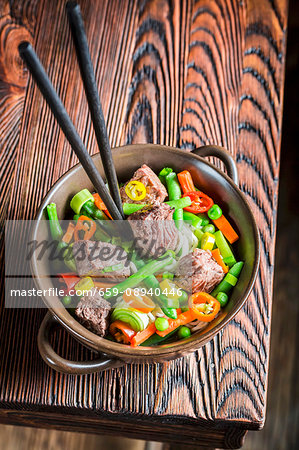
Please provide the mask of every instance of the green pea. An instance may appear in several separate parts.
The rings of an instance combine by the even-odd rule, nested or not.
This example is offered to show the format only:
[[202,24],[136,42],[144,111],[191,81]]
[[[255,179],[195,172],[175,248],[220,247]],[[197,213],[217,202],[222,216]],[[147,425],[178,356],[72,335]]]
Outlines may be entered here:
[[216,298],[219,302],[221,306],[222,307],[223,307],[227,304],[228,300],[228,296],[227,294],[223,292],[219,292],[216,297]]
[[186,326],[182,326],[178,331],[178,333],[177,334],[179,339],[183,339],[188,338],[191,334],[191,333],[190,329]]
[[158,317],[155,321],[155,325],[157,330],[160,331],[165,331],[169,326],[168,320],[166,318],[162,317]]
[[214,204],[208,211],[208,216],[211,220],[215,220],[220,218],[222,214],[222,210],[221,209],[218,205]]
[[63,297],[62,300],[62,301],[65,306],[69,306],[72,302],[72,297],[68,295],[67,295]]
[[204,226],[202,231],[205,233],[205,232],[212,233],[212,234],[215,233],[215,226],[213,224],[209,224],[205,226]]

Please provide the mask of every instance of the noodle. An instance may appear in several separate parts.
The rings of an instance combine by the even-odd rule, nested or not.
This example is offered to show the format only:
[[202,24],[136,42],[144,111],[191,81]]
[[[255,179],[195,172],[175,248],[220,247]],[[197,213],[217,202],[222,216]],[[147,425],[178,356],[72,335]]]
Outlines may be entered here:
[[191,331],[193,333],[202,329],[206,327],[208,324],[207,322],[199,321],[201,320],[197,319],[192,322],[186,325]]

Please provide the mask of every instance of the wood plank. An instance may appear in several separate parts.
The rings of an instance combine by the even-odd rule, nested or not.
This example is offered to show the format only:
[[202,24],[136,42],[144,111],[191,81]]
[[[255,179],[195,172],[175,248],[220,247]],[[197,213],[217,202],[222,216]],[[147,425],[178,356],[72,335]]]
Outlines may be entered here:
[[[4,311],[0,329],[3,364],[0,369],[0,399],[2,407],[40,405],[55,407],[84,408],[86,416],[96,410],[98,414],[113,413],[127,428],[129,422],[148,421],[148,417],[170,420],[184,429],[181,419],[191,424],[217,419],[228,429],[221,444],[232,445],[238,443],[227,440],[235,420],[245,428],[259,428],[264,422],[267,375],[276,217],[278,176],[287,8],[285,0],[273,2],[252,0],[182,1],[151,0],[143,2],[125,0],[112,2],[107,0],[92,5],[87,1],[80,2],[85,19],[102,100],[112,144],[150,142],[178,145],[187,150],[207,142],[226,145],[238,161],[241,187],[249,198],[260,227],[263,242],[261,270],[253,295],[235,320],[204,348],[185,358],[161,365],[134,365],[85,377],[69,377],[55,373],[44,366],[37,352],[35,337],[44,311]],[[30,81],[27,92],[13,185],[14,199],[10,204],[9,218],[32,218],[41,199],[56,179],[76,162],[37,90]],[[34,39],[36,49],[90,152],[94,153],[96,148],[62,1],[43,0]],[[59,332],[54,338],[60,353],[76,358],[90,357],[90,353]],[[12,323],[20,324],[17,336]]]
[[182,422],[181,430],[178,434],[178,425],[166,419],[161,418],[155,421],[150,418],[146,421],[138,419],[119,421],[115,414],[100,415],[95,411],[91,412],[88,416],[83,414],[79,409],[69,408],[67,409],[62,407],[58,414],[53,407],[44,412],[41,407],[33,413],[24,410],[20,411],[4,410],[0,410],[0,422],[6,424],[20,424],[27,427],[43,427],[51,429],[86,433],[87,432],[94,434],[113,436],[121,436],[129,438],[145,439],[155,441],[190,445],[196,448],[198,444],[209,448],[212,442],[214,446],[221,448],[238,448],[242,445],[244,436],[246,431],[239,427],[229,426],[227,429],[222,426],[217,427],[216,432],[212,423],[208,424],[203,422],[195,421],[191,424]]
[[[87,435],[83,433],[73,432],[66,432],[54,430],[36,429],[28,427],[17,427],[6,425],[0,425],[0,431],[1,441],[6,443],[5,450],[25,450],[29,449],[36,450],[49,448],[51,449],[62,450],[66,449],[71,450],[84,450],[87,448],[90,450],[97,450],[102,448],[106,450],[145,450],[145,442],[143,441],[124,438],[119,438],[95,435]],[[163,450],[158,448],[155,450]]]

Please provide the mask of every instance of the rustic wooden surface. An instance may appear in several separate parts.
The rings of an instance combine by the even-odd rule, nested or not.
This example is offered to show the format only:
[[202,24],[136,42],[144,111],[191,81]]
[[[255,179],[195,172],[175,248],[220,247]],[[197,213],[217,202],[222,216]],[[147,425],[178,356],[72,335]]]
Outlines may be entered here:
[[[1,421],[6,422],[93,430],[139,436],[171,441],[175,432],[181,442],[197,438],[202,443],[225,447],[240,445],[246,429],[258,429],[263,425],[265,414],[274,253],[286,35],[287,0],[149,1],[100,1],[91,3],[86,0],[81,2],[97,76],[112,146],[140,142],[153,142],[179,146],[187,151],[195,146],[211,143],[227,146],[238,162],[241,187],[248,197],[260,227],[262,242],[261,270],[252,296],[233,322],[203,349],[186,358],[162,365],[134,365],[100,374],[82,377],[69,377],[52,372],[41,362],[36,345],[36,334],[45,311],[2,310],[0,327],[1,345],[0,389]],[[0,187],[1,191],[0,218],[32,218],[42,198],[56,179],[76,161],[41,97],[22,65],[17,53],[18,43],[25,38],[31,40],[91,153],[97,151],[65,15],[64,2],[51,0],[14,2],[0,0],[0,140],[1,144]],[[74,358],[88,357],[90,353],[60,332],[55,339],[59,352]],[[167,427],[161,425],[162,420],[170,423]]]

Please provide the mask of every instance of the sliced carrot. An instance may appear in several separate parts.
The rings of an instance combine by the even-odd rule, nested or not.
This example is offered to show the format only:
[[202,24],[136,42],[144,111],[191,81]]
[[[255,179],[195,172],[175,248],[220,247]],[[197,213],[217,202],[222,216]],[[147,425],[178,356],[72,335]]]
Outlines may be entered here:
[[232,244],[240,238],[233,228],[226,218],[225,218],[223,214],[222,214],[220,218],[213,220],[213,222],[223,234],[230,243],[231,244]]
[[98,209],[103,210],[107,209],[104,203],[100,197],[98,193],[94,193],[96,194],[93,194],[94,200],[95,205]]
[[223,261],[223,259],[220,252],[219,248],[215,248],[217,249],[212,250],[212,255],[213,257],[216,261],[222,268],[225,274],[226,273],[228,272],[228,267]]
[[63,241],[66,243],[70,243],[73,237],[75,226],[71,221],[69,224],[66,232],[62,238],[62,242]]
[[111,219],[113,219],[111,215],[107,209],[104,209],[103,212]]
[[110,288],[116,285],[118,283],[110,283],[108,280],[107,282],[105,281],[99,282],[101,281],[95,281],[93,278],[94,286],[100,289],[103,288],[103,289],[108,288]]
[[190,192],[194,192],[197,190],[196,189],[193,182],[192,176],[190,172],[186,170],[183,171],[177,174],[178,179],[182,189],[184,193]]
[[134,348],[135,347],[139,345],[149,338],[151,336],[157,331],[154,323],[151,323],[149,326],[142,331],[138,332],[131,340],[131,344]]
[[103,211],[111,220],[112,218],[112,217],[106,207],[104,203],[100,197],[98,193],[94,193],[96,194],[93,194],[95,206],[99,209]]
[[182,325],[185,325],[192,321],[196,319],[194,312],[190,309],[180,314],[177,319],[173,320],[171,319],[167,320],[169,321],[169,326],[166,330],[162,331],[157,330],[157,334],[162,337],[164,337],[168,334],[173,331],[177,328]]

